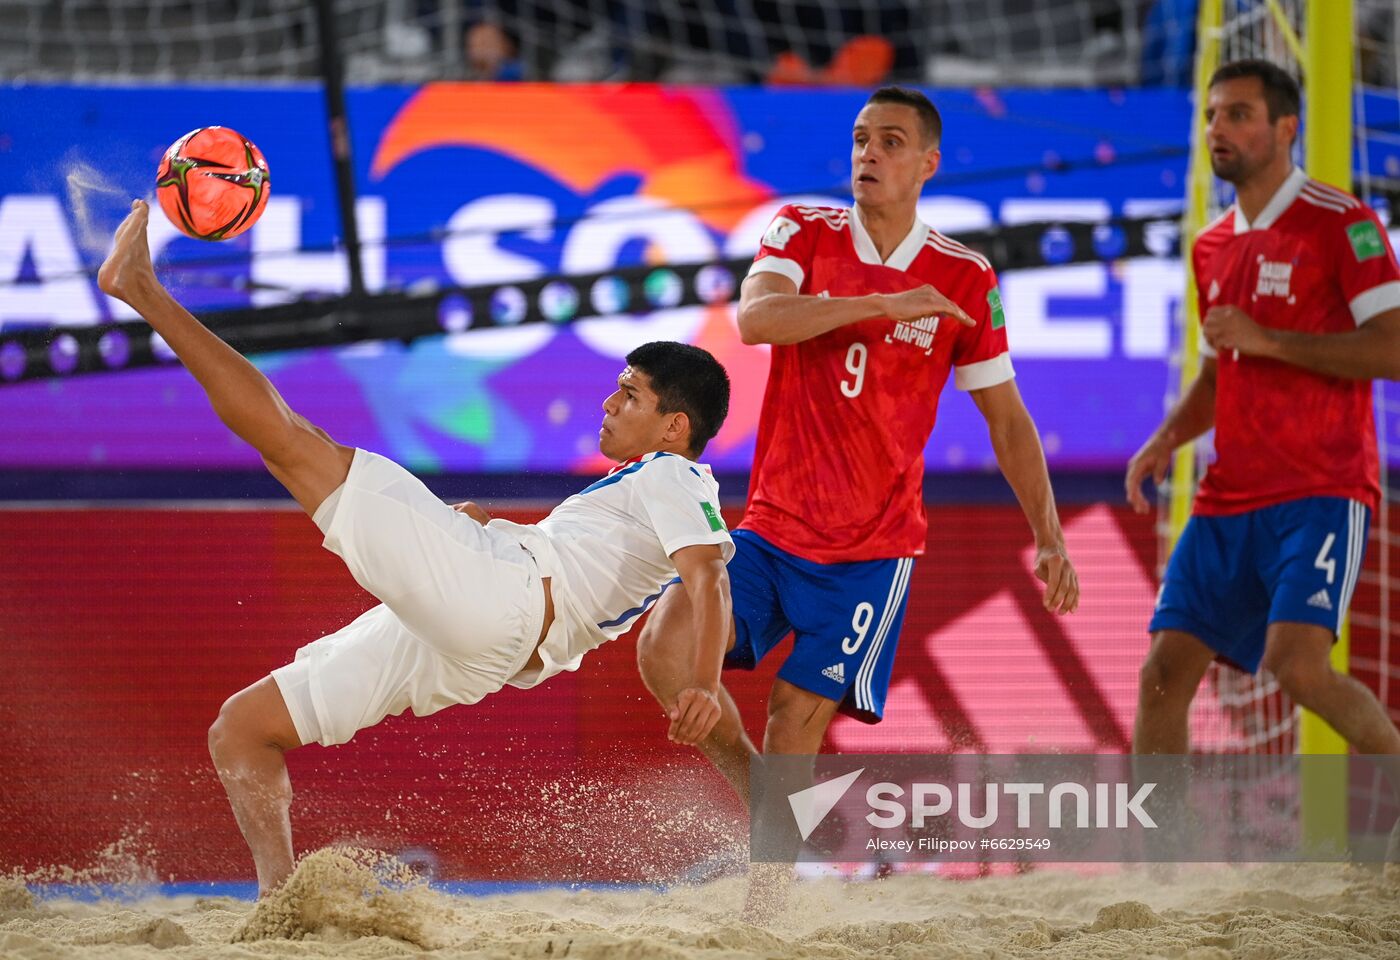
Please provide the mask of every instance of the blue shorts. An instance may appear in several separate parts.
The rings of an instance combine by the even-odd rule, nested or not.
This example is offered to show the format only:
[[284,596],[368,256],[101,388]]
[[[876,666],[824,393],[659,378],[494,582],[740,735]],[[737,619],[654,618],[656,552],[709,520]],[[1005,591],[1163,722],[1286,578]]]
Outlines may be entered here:
[[823,564],[790,555],[749,530],[733,531],[736,552],[728,565],[736,627],[736,644],[725,660],[725,668],[751,669],[790,633],[794,634],[794,648],[777,674],[785,682],[840,703],[839,710],[870,724],[881,720],[905,608],[914,558]]
[[1268,624],[1279,622],[1313,623],[1338,633],[1362,567],[1369,524],[1369,508],[1355,500],[1314,496],[1231,516],[1192,516],[1172,554],[1148,631],[1175,630],[1196,636],[1232,664],[1253,674],[1263,658]]

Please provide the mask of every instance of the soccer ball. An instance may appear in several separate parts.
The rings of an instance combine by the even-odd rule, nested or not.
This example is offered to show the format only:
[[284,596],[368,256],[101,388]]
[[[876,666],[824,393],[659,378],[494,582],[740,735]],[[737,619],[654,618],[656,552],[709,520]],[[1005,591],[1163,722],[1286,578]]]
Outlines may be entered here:
[[213,241],[228,239],[239,235],[253,225],[265,209],[270,189],[268,165],[259,149],[246,138],[230,128],[211,125],[191,131],[173,143],[162,158],[157,173],[157,197],[166,215],[177,228],[192,238]]

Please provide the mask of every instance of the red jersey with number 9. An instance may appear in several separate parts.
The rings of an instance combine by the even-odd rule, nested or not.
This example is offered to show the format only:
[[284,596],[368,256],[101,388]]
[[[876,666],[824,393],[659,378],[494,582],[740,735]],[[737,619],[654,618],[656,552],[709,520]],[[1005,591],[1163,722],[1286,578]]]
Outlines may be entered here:
[[977,391],[1012,379],[1003,311],[994,271],[985,258],[915,220],[911,231],[883,263],[857,210],[786,204],[769,226],[749,274],[771,272],[789,278],[803,296],[842,297],[897,293],[931,284],[977,321],[970,329],[952,319],[929,317],[902,324],[881,318],[848,325],[799,343],[772,346],[769,376],[760,417],[747,509],[741,525],[787,552],[816,563],[835,563],[922,555],[928,530],[923,505],[923,452],[935,423],[939,398],[951,371],[958,389]]
[[[1296,168],[1251,225],[1234,207],[1200,233],[1192,251],[1202,319],[1212,306],[1234,305],[1264,327],[1322,336],[1350,332],[1382,313],[1400,307],[1400,269],[1385,232],[1373,212],[1353,196],[1309,178]],[[1371,381],[1326,376],[1281,361],[1226,352],[1217,358],[1215,462],[1210,465],[1198,491],[1194,512],[1204,515],[1234,514],[1304,497],[1329,496],[1359,500],[1376,510],[1380,493]],[[1215,355],[1202,340],[1203,353]]]

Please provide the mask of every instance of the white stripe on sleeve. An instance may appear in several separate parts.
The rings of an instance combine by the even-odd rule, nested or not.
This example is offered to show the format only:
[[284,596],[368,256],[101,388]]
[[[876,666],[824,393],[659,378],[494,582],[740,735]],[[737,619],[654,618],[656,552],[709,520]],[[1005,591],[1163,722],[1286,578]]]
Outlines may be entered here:
[[1013,379],[1015,374],[1009,354],[1005,352],[992,359],[955,367],[954,372],[955,387],[960,390],[969,391],[987,388]]
[[800,292],[805,276],[803,268],[796,262],[788,259],[772,256],[766,256],[754,261],[747,275],[751,277],[761,273],[775,273],[791,280]]
[[1400,307],[1400,281],[1391,281],[1379,285],[1353,298],[1349,304],[1355,323],[1359,327],[1377,315],[1388,310]]

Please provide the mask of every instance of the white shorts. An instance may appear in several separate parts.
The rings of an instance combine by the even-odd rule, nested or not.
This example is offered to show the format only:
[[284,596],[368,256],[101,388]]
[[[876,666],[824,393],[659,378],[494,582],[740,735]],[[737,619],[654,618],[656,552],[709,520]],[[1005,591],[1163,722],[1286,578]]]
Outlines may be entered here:
[[314,519],[325,535],[323,545],[342,558],[358,583],[382,602],[342,629],[300,648],[293,663],[273,671],[302,743],[338,744],[348,741],[355,732],[408,709],[422,717],[457,703],[473,703],[496,691],[525,666],[538,639],[544,616],[544,596],[540,574],[532,555],[513,537],[482,526],[443,503],[418,479],[391,460],[357,449],[346,481],[317,511]]

